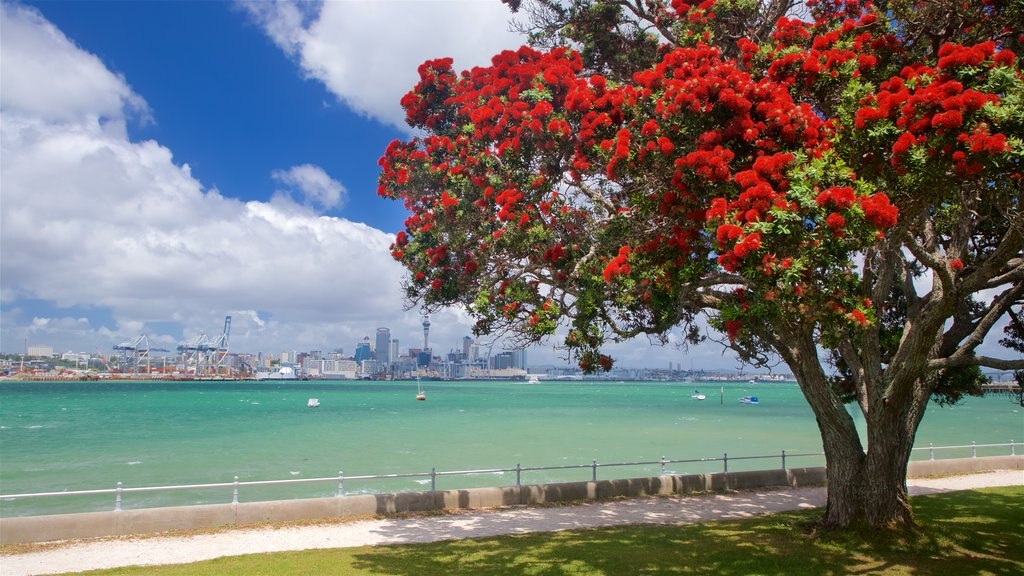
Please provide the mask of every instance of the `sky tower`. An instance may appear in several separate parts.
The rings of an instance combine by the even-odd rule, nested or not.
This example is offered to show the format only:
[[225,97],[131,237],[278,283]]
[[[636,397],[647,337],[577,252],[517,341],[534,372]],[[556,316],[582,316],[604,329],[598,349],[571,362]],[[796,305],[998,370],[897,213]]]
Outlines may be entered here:
[[430,324],[429,317],[425,315],[422,323],[424,336],[424,345],[423,347],[424,351],[429,350],[429,334]]

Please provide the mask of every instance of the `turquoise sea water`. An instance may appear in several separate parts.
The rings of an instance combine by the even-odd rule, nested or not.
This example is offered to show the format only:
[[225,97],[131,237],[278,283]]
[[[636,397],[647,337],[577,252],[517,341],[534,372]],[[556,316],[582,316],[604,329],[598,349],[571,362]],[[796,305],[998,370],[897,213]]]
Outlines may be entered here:
[[[544,382],[538,385],[506,382],[427,382],[427,402],[415,401],[415,382],[268,382],[0,382],[0,491],[4,494],[111,488],[119,481],[130,487],[245,481],[354,476],[480,469],[605,463],[713,458],[821,451],[821,441],[811,412],[795,383]],[[1003,395],[969,399],[955,407],[930,406],[917,436],[917,446],[1024,441],[1024,413]],[[113,495],[10,499],[0,502],[0,516],[112,509]],[[124,508],[231,501],[231,488],[133,493],[124,495]],[[274,487],[242,487],[241,500],[334,495],[338,483],[325,482]],[[345,481],[345,493],[425,489],[429,478]],[[438,477],[438,489],[515,484],[514,472],[471,476]],[[591,469],[523,472],[523,483],[590,479]],[[600,479],[658,474],[659,465],[599,468]],[[669,463],[667,471],[680,473],[720,471],[722,463]],[[777,467],[777,459],[729,461],[730,470]],[[821,465],[822,457],[788,459],[789,466]],[[758,406],[740,405],[738,397],[757,394]],[[709,397],[703,402],[689,398],[695,386]],[[305,405],[309,397],[319,398],[322,406],[312,410]],[[1008,453],[1007,448],[980,450],[977,454]],[[945,456],[969,456],[969,451],[941,453]]]

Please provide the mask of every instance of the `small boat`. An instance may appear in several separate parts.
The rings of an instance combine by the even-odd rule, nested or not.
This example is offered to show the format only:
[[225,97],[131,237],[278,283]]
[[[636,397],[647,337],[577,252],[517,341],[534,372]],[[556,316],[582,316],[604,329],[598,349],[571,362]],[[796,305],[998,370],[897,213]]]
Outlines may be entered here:
[[745,404],[755,405],[759,404],[759,400],[757,396],[744,396],[739,399],[739,402]]
[[691,399],[698,400],[704,400],[706,399],[706,395],[699,392],[699,390],[695,389],[693,394],[691,395]]
[[537,375],[531,375],[527,382],[527,384],[540,384],[540,381]]
[[316,398],[309,398],[307,402],[307,407],[311,408],[315,408],[320,406],[320,401]]
[[420,387],[419,379],[417,379],[418,391],[417,395],[416,396],[416,400],[421,401],[425,401],[426,399],[426,395],[421,386]]

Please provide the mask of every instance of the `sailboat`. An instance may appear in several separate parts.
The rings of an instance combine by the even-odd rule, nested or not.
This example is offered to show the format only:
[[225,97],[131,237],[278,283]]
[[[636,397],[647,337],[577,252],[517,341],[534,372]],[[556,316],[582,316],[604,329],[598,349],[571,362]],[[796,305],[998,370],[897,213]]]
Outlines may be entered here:
[[416,396],[416,400],[421,401],[425,401],[426,399],[426,395],[421,386],[419,378],[417,378],[417,380],[418,392]]
[[698,400],[705,400],[707,395],[700,393],[698,389],[695,389],[693,394],[691,395],[691,399]]

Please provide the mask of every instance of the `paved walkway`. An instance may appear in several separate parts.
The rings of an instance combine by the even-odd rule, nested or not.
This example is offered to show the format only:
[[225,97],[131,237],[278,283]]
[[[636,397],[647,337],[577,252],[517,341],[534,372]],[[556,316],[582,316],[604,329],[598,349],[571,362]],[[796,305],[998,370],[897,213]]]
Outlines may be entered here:
[[[309,526],[230,530],[213,534],[167,537],[127,538],[74,542],[52,549],[22,554],[0,556],[0,576],[49,574],[136,565],[177,564],[250,553],[427,542],[535,532],[546,532],[634,524],[685,524],[720,519],[740,519],[776,512],[818,507],[825,503],[824,487],[700,495],[591,502],[570,506],[467,511],[445,515],[392,519],[380,519]],[[1011,471],[932,479],[908,480],[912,495],[993,486],[1024,485],[1024,471]]]

